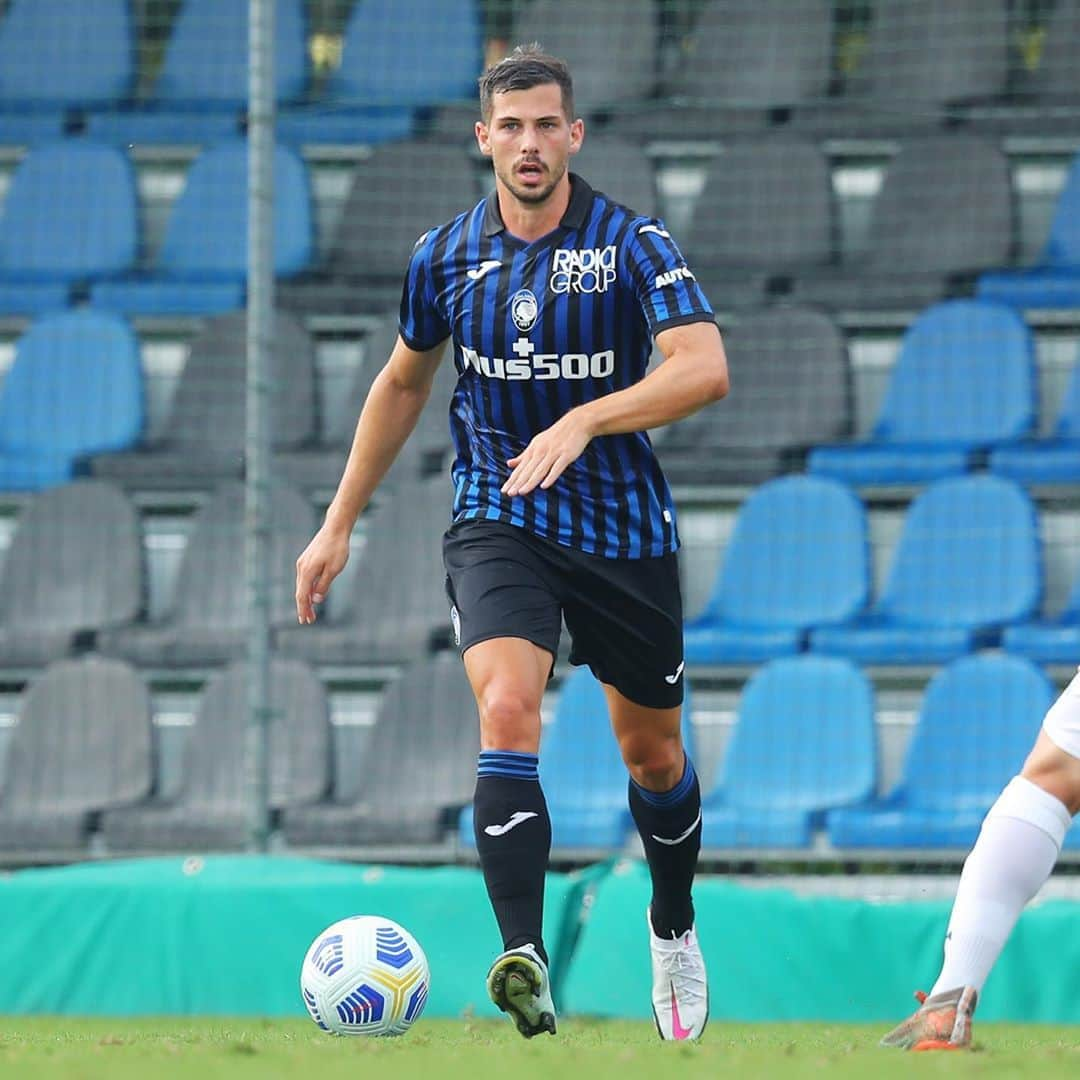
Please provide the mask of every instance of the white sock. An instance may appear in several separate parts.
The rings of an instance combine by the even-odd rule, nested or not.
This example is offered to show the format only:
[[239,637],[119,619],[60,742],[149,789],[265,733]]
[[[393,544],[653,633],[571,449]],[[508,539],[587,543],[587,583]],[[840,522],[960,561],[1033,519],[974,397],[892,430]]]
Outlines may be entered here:
[[966,860],[952,910],[944,948],[944,966],[930,994],[971,985],[979,993],[1025,905],[1035,896],[1052,871],[1071,820],[1068,809],[1056,798],[1024,777],[1017,776],[1007,785],[985,818],[978,839]]

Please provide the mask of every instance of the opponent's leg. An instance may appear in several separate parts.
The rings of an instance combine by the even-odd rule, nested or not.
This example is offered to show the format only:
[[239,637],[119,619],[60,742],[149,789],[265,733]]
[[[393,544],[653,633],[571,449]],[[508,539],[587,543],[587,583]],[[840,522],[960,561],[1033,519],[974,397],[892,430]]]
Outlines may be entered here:
[[552,654],[521,638],[495,638],[467,648],[463,659],[478,705],[481,729],[481,749],[474,800],[474,825],[477,847],[488,893],[503,939],[505,952],[497,958],[488,975],[488,990],[496,1004],[511,1016],[520,1032],[527,1037],[555,1029],[555,1015],[548,982],[547,958],[542,939],[543,892],[551,841],[551,825],[538,776],[541,700],[552,662]]
[[653,1009],[658,1031],[664,1039],[698,1038],[704,1028],[709,1011],[704,959],[696,938],[691,890],[701,841],[701,793],[692,763],[684,751],[681,738],[681,708],[649,708],[632,702],[613,687],[605,685],[613,728],[630,775],[628,801],[644,847],[652,882],[652,896],[648,916],[653,974]]
[[[1036,894],[1052,872],[1072,817],[1080,808],[1080,759],[1062,749],[1043,729],[1020,775],[1009,782],[987,815],[975,845],[965,862],[946,936],[943,968],[928,997],[920,997],[921,1009],[882,1039],[883,1045],[919,1050],[963,1048],[971,1044],[971,1018],[982,987],[1024,907]],[[1056,725],[1064,718],[1053,710],[1076,708],[1063,696],[1048,714],[1046,725],[1060,739]]]

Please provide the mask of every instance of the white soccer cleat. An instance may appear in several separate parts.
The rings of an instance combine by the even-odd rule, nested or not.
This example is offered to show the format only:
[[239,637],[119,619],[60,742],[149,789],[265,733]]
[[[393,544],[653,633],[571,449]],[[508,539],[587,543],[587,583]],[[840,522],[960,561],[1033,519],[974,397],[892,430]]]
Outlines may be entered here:
[[700,1037],[708,1020],[708,992],[706,971],[703,956],[693,926],[678,938],[665,939],[658,936],[653,929],[648,911],[646,917],[649,930],[653,980],[652,991],[653,1014],[658,1032],[663,1040],[692,1040]]
[[532,943],[505,952],[496,958],[488,972],[487,987],[489,995],[496,1006],[511,1017],[521,1035],[530,1038],[545,1031],[555,1035],[556,1029],[555,1009],[551,995],[547,967]]

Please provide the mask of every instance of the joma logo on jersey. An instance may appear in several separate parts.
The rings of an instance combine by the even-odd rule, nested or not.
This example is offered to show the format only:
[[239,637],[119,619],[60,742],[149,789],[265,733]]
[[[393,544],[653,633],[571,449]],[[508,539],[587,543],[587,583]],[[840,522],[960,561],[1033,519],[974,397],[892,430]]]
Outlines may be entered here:
[[654,281],[654,289],[659,289],[677,282],[681,280],[696,280],[694,275],[687,266],[682,266],[672,270],[659,274]]
[[522,338],[515,346],[523,345],[518,356],[508,358],[483,356],[471,348],[462,347],[463,371],[472,370],[488,378],[507,380],[534,380],[605,378],[613,375],[615,363],[614,350],[606,350],[589,355],[584,353],[556,354],[532,353],[531,343]]
[[551,291],[557,294],[576,293],[603,293],[616,280],[616,245],[609,245],[603,248],[569,250],[557,248],[553,254],[552,272],[549,284]]

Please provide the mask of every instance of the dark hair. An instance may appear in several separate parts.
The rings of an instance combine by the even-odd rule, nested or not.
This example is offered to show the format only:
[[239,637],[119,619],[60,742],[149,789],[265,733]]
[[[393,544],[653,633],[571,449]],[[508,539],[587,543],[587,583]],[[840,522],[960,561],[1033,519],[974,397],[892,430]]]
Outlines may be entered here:
[[481,113],[485,123],[490,121],[495,93],[526,90],[538,85],[557,84],[561,90],[563,110],[568,120],[572,121],[574,112],[572,80],[569,69],[565,62],[544,52],[538,43],[517,46],[510,55],[494,64],[481,75],[479,82]]

